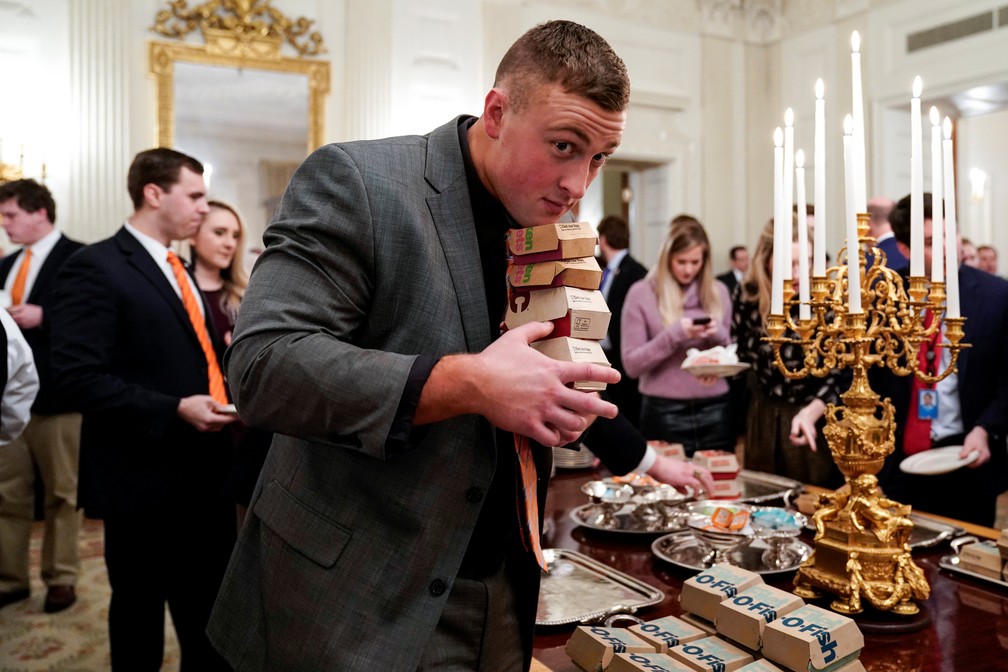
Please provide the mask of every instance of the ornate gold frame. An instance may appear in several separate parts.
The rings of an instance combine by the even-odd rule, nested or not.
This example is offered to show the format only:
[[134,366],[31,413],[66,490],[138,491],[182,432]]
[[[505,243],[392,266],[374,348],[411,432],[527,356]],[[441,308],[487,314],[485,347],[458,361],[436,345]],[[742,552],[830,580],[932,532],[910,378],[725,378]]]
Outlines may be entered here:
[[281,43],[285,40],[300,54],[316,54],[325,50],[319,33],[311,33],[306,44],[300,39],[306,36],[312,22],[303,18],[292,21],[270,5],[270,0],[235,0],[231,2],[209,2],[189,10],[186,0],[173,0],[169,10],[159,11],[151,30],[168,37],[184,38],[188,33],[200,29],[206,44],[150,40],[148,54],[148,72],[155,82],[157,113],[157,141],[159,146],[172,147],[174,142],[174,63],[185,62],[248,69],[256,69],[306,75],[308,86],[308,154],[323,143],[325,98],[330,86],[330,65],[328,61],[280,56]]

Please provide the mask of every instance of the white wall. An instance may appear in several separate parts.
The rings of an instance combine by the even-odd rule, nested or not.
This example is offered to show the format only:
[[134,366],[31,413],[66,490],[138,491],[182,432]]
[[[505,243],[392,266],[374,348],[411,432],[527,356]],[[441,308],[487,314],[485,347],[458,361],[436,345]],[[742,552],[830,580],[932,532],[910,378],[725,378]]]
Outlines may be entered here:
[[[1000,265],[999,270],[1004,275],[1008,267],[1008,200],[1005,196],[1008,183],[1008,110],[981,116],[961,119],[958,126],[957,167],[957,205],[961,234],[972,239],[975,244],[991,244],[999,250]],[[970,172],[974,170],[982,170],[986,176],[986,185],[982,196],[971,194]]]

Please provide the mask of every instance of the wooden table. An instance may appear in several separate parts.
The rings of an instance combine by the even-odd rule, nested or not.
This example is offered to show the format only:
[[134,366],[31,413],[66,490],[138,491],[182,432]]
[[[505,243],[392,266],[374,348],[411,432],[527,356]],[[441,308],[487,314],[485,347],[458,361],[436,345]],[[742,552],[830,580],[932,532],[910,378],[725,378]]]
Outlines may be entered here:
[[[934,548],[915,550],[914,558],[927,575],[932,592],[924,607],[931,616],[931,624],[916,632],[905,634],[865,634],[866,644],[860,658],[869,672],[971,672],[1008,670],[1008,588],[939,569],[938,558],[951,552],[946,542]],[[677,599],[683,582],[695,573],[660,560],[651,553],[650,544],[657,536],[638,536],[598,531],[578,526],[569,518],[569,511],[588,502],[579,487],[584,483],[607,474],[590,470],[560,471],[552,481],[547,502],[544,547],[574,550],[661,589],[667,595],[660,604],[641,610],[637,615],[645,620],[682,614]],[[563,650],[574,625],[540,628],[536,634],[533,672],[580,672]],[[938,519],[953,523],[980,537],[997,538],[998,530]],[[792,589],[792,573],[765,576],[767,583],[783,589]]]

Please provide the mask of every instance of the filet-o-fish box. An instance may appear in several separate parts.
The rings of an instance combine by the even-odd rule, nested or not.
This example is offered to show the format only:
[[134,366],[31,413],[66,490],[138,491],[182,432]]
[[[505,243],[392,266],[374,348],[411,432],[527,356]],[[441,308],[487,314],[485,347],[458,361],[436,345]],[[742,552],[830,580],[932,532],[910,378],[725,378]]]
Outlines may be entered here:
[[613,658],[606,672],[692,672],[692,669],[668,655],[661,653],[618,653]]
[[[586,340],[567,337],[561,337],[537,341],[532,343],[532,347],[549,357],[561,361],[591,363],[606,366],[610,365],[599,343],[593,340]],[[575,390],[600,391],[605,389],[605,384],[594,381],[575,381],[572,386]]]
[[553,321],[554,327],[548,338],[567,336],[583,339],[600,340],[606,337],[611,315],[601,291],[566,287],[557,287],[531,290],[511,289],[504,321],[507,328],[512,329],[533,321]]
[[767,625],[764,631],[761,650],[764,656],[777,664],[795,672],[833,672],[857,659],[864,645],[864,638],[855,621],[845,616],[811,605],[805,605]]
[[566,645],[566,653],[574,663],[587,672],[595,672],[607,669],[617,653],[656,653],[655,648],[637,637],[624,628],[614,628],[599,626],[580,626],[575,629]]
[[705,570],[685,581],[680,593],[680,604],[683,610],[714,623],[718,604],[755,585],[764,583],[763,578],[757,573],[725,563],[719,563]]
[[719,634],[751,650],[759,650],[764,630],[767,624],[788,613],[804,605],[803,600],[792,593],[764,584],[757,584],[720,603],[716,609],[715,623]]
[[513,288],[535,288],[569,286],[589,290],[599,289],[603,272],[593,256],[534,263],[512,263],[508,270],[508,281]]
[[654,645],[659,652],[666,653],[673,646],[707,637],[709,633],[674,616],[669,616],[631,626],[629,630],[640,638]]
[[508,247],[512,255],[519,258],[515,262],[526,263],[594,256],[597,238],[594,228],[587,222],[565,222],[511,230],[508,236]]
[[687,665],[690,669],[705,672],[735,672],[747,664],[753,662],[754,656],[748,652],[716,636],[704,638],[670,648],[669,655]]
[[764,659],[759,659],[739,669],[738,672],[785,672],[780,668],[769,661]]

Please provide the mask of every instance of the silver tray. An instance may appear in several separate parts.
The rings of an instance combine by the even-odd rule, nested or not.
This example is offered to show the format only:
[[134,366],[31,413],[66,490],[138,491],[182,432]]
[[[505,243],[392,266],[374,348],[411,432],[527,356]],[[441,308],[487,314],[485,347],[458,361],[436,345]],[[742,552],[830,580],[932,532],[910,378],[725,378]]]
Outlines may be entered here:
[[741,469],[738,478],[743,495],[737,501],[752,503],[760,503],[780,499],[786,505],[801,492],[803,486],[801,482],[772,474]]
[[999,586],[1003,588],[1008,588],[1008,582],[977,573],[959,566],[959,557],[956,555],[945,555],[940,558],[939,563],[940,567],[956,573],[964,575]]
[[619,527],[608,527],[596,524],[594,520],[599,505],[587,504],[570,511],[569,516],[574,523],[589,529],[617,534],[644,535],[659,535],[684,529],[684,520],[672,520],[659,529],[647,529],[643,527],[639,519],[633,515],[634,505],[627,505],[614,514]]
[[[688,530],[661,536],[652,543],[652,552],[656,557],[669,563],[687,569],[700,571],[709,568],[710,564],[704,559],[711,554],[710,550],[702,546]],[[730,554],[731,564],[753,572],[766,575],[784,573],[796,570],[800,564],[812,554],[812,547],[797,538],[784,543],[785,548],[793,554],[795,560],[780,567],[768,567],[762,559],[764,552],[770,550],[770,543],[760,539],[755,539],[741,551],[735,551]]]
[[945,541],[960,536],[966,532],[963,528],[945,523],[910,512],[909,517],[914,524],[908,542],[912,549],[933,547]]
[[601,622],[615,614],[633,613],[641,608],[658,604],[666,597],[663,592],[635,578],[610,567],[578,552],[564,549],[543,549],[549,571],[542,576],[536,620],[537,626],[549,626],[576,623],[590,623]]

